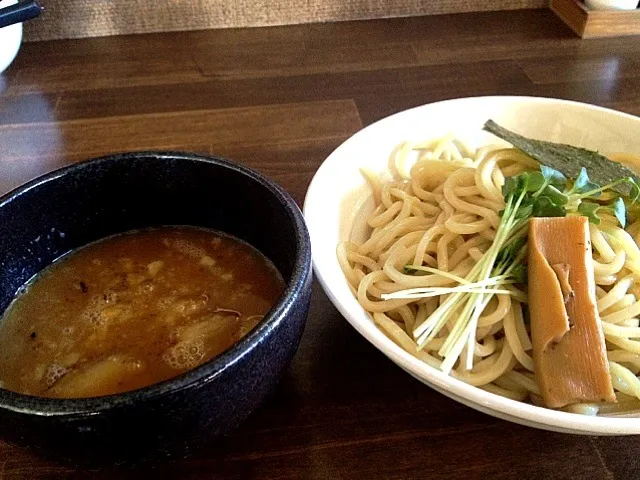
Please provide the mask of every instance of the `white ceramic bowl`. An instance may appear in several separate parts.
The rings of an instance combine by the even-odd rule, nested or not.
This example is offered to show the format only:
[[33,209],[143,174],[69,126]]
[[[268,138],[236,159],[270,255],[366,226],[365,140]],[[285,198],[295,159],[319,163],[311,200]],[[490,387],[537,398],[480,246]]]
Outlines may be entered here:
[[600,107],[563,100],[527,97],[476,97],[450,100],[422,106],[385,118],[355,134],[332,153],[318,170],[307,192],[304,211],[312,242],[313,262],[317,277],[332,302],[357,331],[400,367],[420,381],[453,399],[478,410],[503,419],[530,426],[555,431],[595,435],[640,434],[640,419],[592,417],[556,411],[500,397],[464,383],[428,366],[400,348],[377,328],[351,293],[336,257],[336,244],[349,238],[353,229],[356,237],[360,235],[358,225],[354,220],[358,212],[371,210],[371,194],[359,171],[364,166],[379,172],[386,171],[389,154],[396,145],[404,140],[433,138],[452,132],[476,146],[485,142],[498,143],[496,138],[480,130],[487,118],[527,136],[585,147],[606,153],[621,152],[640,154],[640,118]]
[[[17,54],[21,44],[22,38],[22,23],[17,23],[0,29],[0,73],[2,73],[12,62]],[[17,3],[17,0],[0,0],[0,8],[6,7]]]
[[638,0],[585,0],[585,3],[589,9],[596,10],[632,10],[637,8],[638,4]]

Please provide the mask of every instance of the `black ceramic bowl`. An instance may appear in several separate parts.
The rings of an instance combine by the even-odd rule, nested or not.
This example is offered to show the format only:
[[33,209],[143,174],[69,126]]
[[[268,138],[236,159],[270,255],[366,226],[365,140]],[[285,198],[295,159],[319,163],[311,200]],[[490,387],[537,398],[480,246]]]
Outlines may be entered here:
[[278,186],[251,170],[221,159],[170,152],[145,152],[109,156],[74,165],[48,174],[21,187],[0,199],[0,311],[4,311],[21,285],[62,254],[101,238],[129,230],[162,225],[188,225],[206,227],[229,233],[255,246],[275,264],[286,281],[286,289],[276,304],[257,327],[226,352],[193,370],[173,379],[131,392],[88,399],[50,399],[21,395],[0,388],[0,436],[14,443],[34,448],[42,453],[77,463],[128,463],[150,458],[185,456],[196,446],[233,429],[256,408],[274,386],[296,351],[308,312],[311,288],[310,243],[302,215],[292,198]]

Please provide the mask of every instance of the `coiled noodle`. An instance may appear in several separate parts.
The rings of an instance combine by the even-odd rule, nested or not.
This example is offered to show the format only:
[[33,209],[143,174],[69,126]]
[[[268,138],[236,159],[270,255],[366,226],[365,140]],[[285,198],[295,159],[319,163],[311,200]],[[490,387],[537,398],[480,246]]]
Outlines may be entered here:
[[[475,150],[449,136],[432,142],[402,143],[392,153],[388,162],[392,181],[385,181],[371,172],[363,172],[373,192],[375,207],[367,219],[370,232],[363,243],[345,242],[337,247],[338,259],[353,292],[379,328],[402,348],[434,368],[440,368],[442,359],[438,353],[453,325],[448,324],[439,335],[419,349],[413,332],[448,296],[442,295],[425,298],[405,298],[383,299],[381,295],[419,287],[442,287],[459,285],[492,242],[505,204],[501,191],[505,178],[538,167],[538,163],[517,149],[486,146]],[[601,225],[590,225],[598,305],[606,340],[613,383],[621,405],[636,404],[640,398],[640,300],[640,252],[637,241],[640,235],[640,222],[632,221],[625,231],[611,218],[604,216]],[[507,284],[509,293],[496,294],[486,306],[478,322],[473,368],[467,371],[464,361],[457,361],[450,373],[454,377],[490,392],[513,399],[539,402],[539,393],[533,370],[532,347],[526,315],[526,292]],[[440,270],[427,276],[405,271],[405,265],[419,265]],[[569,406],[570,411],[595,414],[599,409],[591,405]]]

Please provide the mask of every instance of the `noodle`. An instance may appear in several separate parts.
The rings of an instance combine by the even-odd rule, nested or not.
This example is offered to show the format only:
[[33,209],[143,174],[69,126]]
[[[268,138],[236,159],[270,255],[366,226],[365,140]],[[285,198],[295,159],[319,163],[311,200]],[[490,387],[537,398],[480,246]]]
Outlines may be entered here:
[[[354,294],[382,331],[398,345],[430,366],[450,372],[454,377],[492,393],[518,400],[538,402],[540,393],[533,374],[532,343],[523,311],[526,307],[526,293],[511,285],[497,287],[481,286],[488,292],[506,292],[479,296],[486,304],[476,323],[465,328],[476,328],[475,343],[455,346],[461,349],[453,365],[444,365],[442,353],[454,324],[450,319],[436,336],[419,347],[416,339],[425,333],[425,320],[450,297],[452,289],[441,295],[438,288],[447,287],[466,288],[464,279],[491,244],[500,221],[500,211],[506,206],[500,189],[506,178],[538,167],[538,163],[517,149],[487,146],[474,150],[450,136],[425,142],[400,144],[390,155],[389,166],[393,181],[382,181],[372,172],[362,171],[372,189],[375,208],[367,219],[371,232],[363,243],[344,242],[338,246],[338,260]],[[636,375],[640,370],[640,302],[635,295],[640,292],[640,250],[634,238],[640,231],[640,222],[631,222],[626,231],[616,225],[614,218],[604,215],[601,225],[590,225],[598,309],[601,314],[614,388],[626,407],[640,408],[640,381]],[[600,406],[584,405],[567,407],[567,411],[594,414]],[[389,298],[388,294],[401,291],[406,294],[411,288],[416,297]],[[473,352],[472,363],[463,361],[471,347]],[[405,265],[416,266],[420,271],[405,271]]]

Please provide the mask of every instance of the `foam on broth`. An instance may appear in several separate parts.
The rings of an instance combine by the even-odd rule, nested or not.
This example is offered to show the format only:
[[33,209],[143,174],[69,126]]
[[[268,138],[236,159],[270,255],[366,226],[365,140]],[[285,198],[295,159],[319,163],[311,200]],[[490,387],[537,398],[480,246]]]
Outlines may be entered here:
[[99,241],[68,254],[33,278],[8,307],[0,323],[0,386],[16,392],[39,396],[65,398],[90,397],[129,391],[171,378],[197,366],[226,350],[254,327],[271,308],[284,289],[284,282],[274,266],[253,247],[237,239],[217,232],[191,227],[163,227],[154,229],[131,232]]

